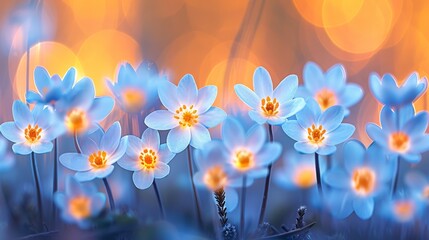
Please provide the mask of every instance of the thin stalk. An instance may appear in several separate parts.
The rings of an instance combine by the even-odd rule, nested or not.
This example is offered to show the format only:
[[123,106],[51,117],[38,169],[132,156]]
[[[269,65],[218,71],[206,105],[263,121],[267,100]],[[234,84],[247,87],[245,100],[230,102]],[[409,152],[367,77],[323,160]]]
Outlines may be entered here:
[[[58,189],[58,138],[55,138],[54,143],[54,160],[53,185],[53,196]],[[56,222],[56,208],[54,204],[54,202],[52,202],[53,220],[54,225]]]
[[[262,224],[265,216],[266,207],[268,198],[269,189],[270,185],[270,181],[272,168],[272,164],[269,164],[268,167],[268,173],[265,179],[265,185],[264,190],[262,203],[260,211],[259,219],[258,223],[259,225]],[[269,133],[269,141],[272,142],[274,141],[272,125],[268,125]]]
[[203,225],[203,224],[200,207],[197,193],[195,185],[193,179],[193,164],[192,159],[191,148],[192,147],[188,146],[187,150],[188,156],[188,158],[189,172],[192,186],[194,198],[195,206],[197,214],[198,222],[200,229]]
[[[398,155],[397,160],[397,165],[394,178],[391,195],[392,197],[395,195],[397,188],[399,179],[400,169],[400,155]],[[395,108],[396,114],[396,123],[397,131],[401,130],[400,129],[401,124],[400,123],[400,112],[398,107],[396,110]]]
[[43,222],[44,224],[43,215],[43,209],[41,193],[40,185],[39,180],[39,176],[34,152],[32,152],[31,155],[31,160],[33,173],[34,179],[37,195],[37,203],[39,214],[39,219],[40,229],[43,229]]
[[108,194],[109,202],[111,210],[114,211],[115,209],[115,205],[111,189],[109,184],[107,180],[107,178],[103,178],[103,182],[105,186],[107,194]]
[[315,168],[316,172],[317,186],[320,197],[321,196],[323,195],[322,187],[321,182],[320,166],[319,159],[319,154],[315,153]]
[[154,179],[153,186],[154,190],[156,195],[158,204],[161,212],[162,218],[164,221],[165,219],[165,214],[164,209],[161,198],[159,192],[157,185],[155,180]]
[[[27,33],[26,50],[27,53],[26,58],[26,94],[29,90],[29,81],[30,65],[30,35],[29,30],[30,32],[30,26],[27,26]],[[27,102],[27,106],[29,105]]]
[[78,139],[77,134],[77,133],[75,130],[74,135],[74,142],[75,148],[77,152],[77,153],[81,153],[81,150],[79,145],[78,142],[77,137]]
[[240,233],[241,239],[245,239],[245,234],[244,230],[245,222],[245,209],[246,191],[246,183],[247,179],[246,175],[243,176],[242,185],[241,204],[240,221]]

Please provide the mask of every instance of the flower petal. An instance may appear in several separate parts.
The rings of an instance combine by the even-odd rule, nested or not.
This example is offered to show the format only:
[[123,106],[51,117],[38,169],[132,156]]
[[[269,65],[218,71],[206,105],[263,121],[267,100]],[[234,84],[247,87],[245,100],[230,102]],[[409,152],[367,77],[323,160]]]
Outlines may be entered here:
[[108,116],[112,110],[114,106],[114,100],[110,97],[98,97],[96,98],[95,98],[88,112],[88,114],[91,119],[92,120],[96,122],[100,122]]
[[299,152],[309,154],[317,152],[318,146],[311,144],[310,144],[307,142],[297,142],[294,144],[294,148]]
[[208,128],[211,128],[216,126],[225,120],[226,116],[227,116],[225,111],[217,107],[211,107],[210,109],[203,114],[199,116],[199,120],[201,124],[202,124]]
[[77,180],[81,182],[88,181],[90,181],[96,178],[97,175],[95,171],[89,170],[91,171],[88,171],[76,172],[74,176],[76,179]]
[[420,153],[425,152],[429,150],[429,135],[424,135],[417,138],[412,141],[412,151],[418,153]]
[[255,71],[253,77],[253,87],[255,92],[260,98],[264,98],[268,96],[272,97],[273,93],[273,84],[271,78],[271,77],[266,69],[262,67],[258,67]]
[[353,207],[358,217],[364,220],[368,219],[372,216],[374,208],[374,202],[373,198],[355,198],[353,202]]
[[34,123],[34,119],[28,107],[22,102],[18,100],[17,100],[13,102],[12,110],[13,116],[16,126],[21,129],[25,129],[29,124],[33,125]]
[[177,89],[177,97],[179,101],[179,103],[188,105],[195,104],[197,101],[198,93],[198,89],[195,81],[193,76],[190,74],[185,74],[179,82]]
[[339,93],[339,100],[342,106],[349,107],[354,105],[359,102],[362,98],[364,94],[363,90],[362,89],[359,85],[351,83],[352,84],[347,84],[343,90]]
[[413,136],[424,133],[426,131],[428,124],[428,113],[426,112],[421,112],[417,114],[417,115],[407,122],[405,124],[403,128],[403,131],[407,133],[409,134],[407,135]]
[[258,111],[250,110],[248,113],[249,117],[254,121],[259,124],[263,124],[267,122],[267,118],[264,116]]
[[175,157],[175,154],[171,152],[168,148],[167,144],[161,144],[158,151],[159,160],[164,163],[167,164]]
[[45,68],[39,66],[35,68],[34,73],[34,79],[36,87],[39,93],[43,94],[44,95],[45,94],[52,88],[53,84],[53,83],[49,74]]
[[98,151],[99,149],[96,143],[90,138],[86,135],[78,139],[78,145],[82,153],[86,155],[89,155],[93,153]]
[[213,104],[216,98],[217,94],[217,87],[212,85],[208,85],[210,86],[206,86],[198,90],[198,99],[196,105],[197,106],[195,106],[199,113],[205,113]]
[[163,178],[169,174],[170,172],[170,167],[166,164],[163,162],[158,162],[158,163],[154,171],[154,177],[158,179]]
[[282,103],[292,99],[295,95],[298,88],[298,79],[297,75],[293,74],[284,78],[274,90],[273,97],[277,99],[278,102]]
[[319,146],[318,150],[316,152],[317,154],[322,155],[328,155],[332,154],[336,151],[336,147],[335,146],[327,145],[322,145],[324,146]]
[[121,140],[121,127],[119,123],[120,122],[114,122],[109,128],[103,136],[100,143],[100,149],[105,151],[110,154],[111,154],[118,148],[120,140]]
[[288,118],[294,115],[300,111],[305,107],[305,102],[303,98],[295,98],[280,105],[280,110],[279,114],[284,117],[287,118]]
[[253,109],[258,109],[258,107],[260,104],[260,97],[258,97],[258,95],[249,88],[246,86],[242,84],[236,84],[234,87],[235,92],[241,101],[245,103],[248,106]]
[[245,138],[246,139],[245,146],[249,149],[256,153],[260,151],[266,140],[267,136],[266,129],[265,131],[264,127],[258,124],[254,124],[248,131]]
[[322,70],[318,65],[313,62],[308,62],[304,67],[303,74],[304,84],[305,88],[309,90],[312,94],[318,91],[323,85],[325,81],[324,80],[325,78]]
[[189,128],[178,127],[171,129],[167,136],[167,144],[170,151],[174,153],[178,153],[184,150],[189,144],[191,140],[191,132]]
[[344,144],[343,151],[345,161],[344,162],[346,168],[349,173],[352,173],[356,167],[361,166],[365,158],[366,149],[364,145],[359,141],[355,140],[351,140]]
[[76,70],[74,67],[70,67],[72,68],[69,68],[64,77],[62,83],[62,87],[65,91],[70,90],[75,82]]
[[257,164],[259,166],[266,166],[273,163],[274,162],[279,158],[282,151],[282,147],[281,144],[274,142],[270,142],[272,143],[266,143],[260,151],[256,154]]
[[160,144],[160,136],[158,131],[150,128],[147,128],[143,133],[141,138],[144,146],[152,149],[156,151],[158,151]]
[[32,144],[31,147],[32,151],[37,154],[41,154],[51,152],[53,148],[53,146],[52,142],[41,142],[37,144]]
[[191,132],[191,140],[190,142],[191,146],[192,146],[197,149],[202,149],[205,144],[211,140],[210,134],[208,130],[208,129],[201,124],[197,124],[190,128]]
[[286,121],[282,126],[283,131],[288,135],[288,136],[296,141],[304,141],[308,140],[307,137],[307,133],[299,124],[297,120],[288,120],[290,121]]
[[388,146],[388,137],[382,129],[376,125],[372,123],[368,123],[366,127],[366,131],[369,137],[378,144],[382,146],[387,148]]
[[333,131],[329,133],[326,135],[325,144],[330,145],[336,145],[343,142],[352,136],[355,130],[355,128],[353,125],[345,123],[343,123]]
[[124,154],[118,162],[117,162],[119,166],[129,171],[138,171],[142,169],[143,167],[140,163],[139,159],[136,157],[131,157],[126,154]]
[[344,118],[344,111],[342,107],[340,106],[333,106],[324,111],[321,116],[320,116],[318,121],[328,133],[334,130],[340,125]]
[[158,110],[151,113],[145,118],[144,123],[150,128],[158,130],[168,130],[176,127],[179,125],[178,120],[174,118],[174,115],[170,112],[166,110]]
[[353,211],[353,199],[354,195],[353,194],[346,191],[344,191],[334,190],[327,194],[326,202],[327,202],[330,208],[331,212],[336,218],[343,219],[349,216]]
[[350,177],[342,168],[338,167],[334,167],[323,174],[323,181],[328,185],[331,187],[339,189],[348,189],[350,186],[350,182],[351,178]]
[[133,135],[128,135],[122,138],[124,139],[124,140],[127,144],[126,154],[131,157],[138,157],[143,149],[143,144],[141,139]]
[[63,153],[59,158],[60,163],[67,168],[68,168],[74,171],[87,171],[91,169],[91,167],[88,159],[87,156],[77,153]]
[[326,85],[335,92],[339,92],[339,91],[343,90],[344,87],[346,82],[346,72],[342,64],[335,64],[335,65],[328,69],[325,76],[326,78]]
[[172,83],[168,81],[164,80],[165,81],[160,81],[158,87],[158,94],[161,102],[170,112],[174,112],[178,109],[180,105],[178,100],[177,91],[177,87]]
[[23,134],[22,130],[18,129],[14,122],[6,122],[0,125],[0,131],[3,136],[10,141],[15,142],[20,142],[24,141],[23,138]]
[[222,126],[222,139],[225,144],[226,147],[231,151],[233,151],[237,146],[242,145],[244,144],[246,139],[245,137],[245,133],[243,128],[239,121],[238,122],[235,118],[229,117],[224,121],[224,122]]
[[386,106],[384,106],[381,111],[380,114],[380,122],[383,129],[389,132],[392,132],[397,130],[396,118],[396,114],[392,111],[390,107]]
[[98,216],[103,209],[105,208],[106,202],[106,196],[102,193],[99,192],[92,195],[91,204],[91,216]]
[[137,171],[133,173],[133,181],[136,187],[143,190],[149,188],[152,184],[154,180],[154,172],[152,171],[148,171],[140,170],[142,171]]
[[316,113],[315,109],[320,109],[319,105],[311,98],[307,98],[306,104],[304,108],[296,114],[296,118],[298,122],[301,126],[302,128],[306,129],[312,126],[312,124],[315,124],[319,117]]
[[24,143],[16,143],[12,145],[12,149],[14,153],[22,155],[27,155],[31,153],[32,152],[31,148],[28,144]]

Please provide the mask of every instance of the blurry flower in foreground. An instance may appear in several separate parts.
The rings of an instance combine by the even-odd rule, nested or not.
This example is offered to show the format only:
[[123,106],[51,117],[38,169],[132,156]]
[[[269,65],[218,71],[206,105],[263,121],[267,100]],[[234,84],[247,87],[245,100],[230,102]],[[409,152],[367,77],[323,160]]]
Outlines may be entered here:
[[404,223],[411,222],[417,218],[423,213],[422,208],[421,202],[419,202],[413,197],[403,193],[393,199],[389,199],[385,201],[382,207],[382,214],[386,217],[391,219],[397,222]]
[[14,155],[9,152],[8,153],[7,145],[7,141],[2,138],[0,138],[0,157],[1,155],[0,164],[0,172],[9,170],[15,163],[15,160]]
[[222,189],[225,191],[226,199],[226,205],[227,211],[232,211],[238,206],[238,193],[231,187],[237,187],[241,186],[241,180],[230,170],[232,170],[227,164],[226,159],[222,156],[224,153],[224,146],[222,142],[217,140],[214,140],[204,145],[203,149],[194,152],[194,160],[197,167],[197,171],[194,176],[193,180],[197,186],[205,187],[214,192],[218,191]]
[[294,145],[294,147],[297,151],[308,154],[315,153],[322,155],[328,155],[334,153],[336,150],[336,145],[343,142],[353,135],[355,128],[352,124],[342,123],[344,116],[344,111],[342,107],[338,106],[333,106],[327,109],[322,113],[320,107],[314,99],[309,98],[305,108],[295,115],[297,120],[292,120],[288,121],[282,125],[283,130],[288,136],[297,141]]
[[177,87],[172,83],[168,81],[162,81],[158,86],[158,93],[161,102],[168,110],[158,110],[153,112],[146,117],[144,122],[149,127],[158,130],[170,130],[167,137],[167,147],[174,153],[178,153],[184,150],[189,144],[198,149],[211,140],[210,134],[208,129],[221,123],[225,119],[226,114],[222,109],[212,106],[217,94],[217,90],[216,86],[206,86],[198,90],[194,79],[192,75],[186,74],[180,81]]
[[26,93],[26,99],[28,103],[36,103],[46,105],[50,105],[55,107],[56,102],[69,93],[73,86],[75,81],[76,70],[72,66],[66,73],[63,79],[58,75],[50,76],[46,69],[42,67],[36,67],[34,74],[34,81],[38,92],[31,91],[31,90]]
[[[307,189],[312,187],[316,185],[316,179],[315,164],[313,155],[307,154],[302,154],[292,150],[286,152],[283,158],[283,164],[281,168],[277,169],[274,173],[274,179],[278,184],[287,188],[296,188]],[[325,161],[321,161],[322,166],[321,173],[324,174],[326,166]]]
[[406,176],[405,181],[412,194],[416,199],[417,200],[422,202],[426,204],[429,204],[429,179],[419,172],[408,172]]
[[344,145],[343,154],[343,158],[344,168],[339,166],[333,168],[329,170],[324,174],[323,179],[326,184],[332,188],[327,197],[327,201],[334,216],[340,218],[344,218],[348,216],[354,211],[360,219],[369,219],[373,214],[376,197],[386,192],[389,188],[388,184],[391,180],[393,170],[392,165],[382,148],[375,144],[373,144],[366,150],[364,145],[360,142],[356,140],[351,140]]
[[121,140],[121,127],[119,122],[115,122],[105,133],[101,128],[97,129],[101,132],[98,134],[85,135],[79,138],[78,143],[82,153],[65,153],[60,156],[59,160],[64,166],[74,171],[77,171],[75,178],[80,181],[89,181],[95,178],[105,178],[112,173],[114,168],[113,164],[122,157],[126,150],[126,145],[124,139]]
[[158,131],[148,128],[143,133],[141,139],[132,135],[125,136],[123,139],[127,144],[126,152],[118,162],[119,165],[123,168],[130,171],[134,171],[133,176],[133,181],[136,187],[140,189],[146,189],[150,187],[155,179],[161,179],[168,175],[170,171],[168,164],[176,154],[170,152],[166,144],[160,144],[160,136]]
[[159,99],[157,96],[157,85],[160,80],[158,73],[158,70],[155,64],[144,60],[140,65],[136,71],[128,62],[121,65],[117,77],[117,82],[113,84],[111,80],[106,80],[106,83],[112,93],[123,110],[130,113],[142,111],[144,109],[151,109],[158,105]]
[[68,223],[77,223],[81,228],[85,228],[89,227],[88,219],[97,216],[102,210],[105,207],[106,199],[105,195],[102,193],[97,191],[94,185],[90,184],[84,184],[77,182],[73,177],[69,176],[66,179],[65,189],[65,193],[57,192],[54,195],[54,200],[56,205],[61,211],[61,215],[62,219]]
[[103,120],[112,111],[114,104],[112,97],[99,97],[95,98],[95,92],[94,85],[91,79],[87,78],[84,78],[79,81],[76,84],[68,94],[57,102],[56,107],[57,113],[64,123],[66,127],[71,134],[78,133],[83,133],[87,131],[91,132],[97,129],[97,123]]
[[399,88],[396,80],[394,76],[390,74],[386,74],[381,78],[375,73],[371,74],[369,78],[369,86],[372,93],[377,100],[381,103],[392,108],[397,108],[406,105],[410,104],[423,94],[427,87],[427,79],[425,78],[420,79],[418,73],[414,72],[407,79]]
[[0,131],[6,139],[15,143],[12,146],[14,153],[25,155],[29,154],[33,152],[40,154],[52,151],[53,145],[51,141],[63,133],[64,129],[61,124],[57,124],[57,120],[53,111],[40,105],[36,105],[31,112],[27,105],[17,99],[13,104],[12,109],[14,121],[12,122],[6,122],[0,125]]
[[311,97],[316,100],[323,112],[330,107],[337,105],[344,107],[345,116],[349,115],[349,110],[348,108],[359,102],[363,96],[363,90],[359,85],[352,83],[346,84],[346,72],[342,64],[337,64],[328,69],[324,74],[322,70],[315,62],[308,62],[304,67],[303,74],[304,86],[299,87],[297,95],[306,98]]
[[[414,112],[401,112],[397,113],[385,105],[380,114],[381,128],[373,123],[367,124],[366,129],[368,136],[378,144],[390,152],[395,156],[399,155],[409,162],[415,163],[420,161],[422,153],[429,150],[429,135],[425,133],[428,123],[428,112],[421,112],[414,116]],[[397,123],[397,118],[401,119],[401,123]]]
[[241,100],[253,110],[248,111],[251,119],[259,124],[263,124],[267,122],[272,125],[279,125],[285,122],[290,117],[294,115],[298,112],[305,106],[305,102],[303,98],[294,98],[298,85],[298,79],[296,75],[290,75],[283,79],[273,91],[273,85],[272,80],[267,70],[263,67],[259,67],[254,71],[253,82],[253,87],[254,91],[251,90],[243,84],[237,84],[234,88],[236,93]]
[[247,175],[247,185],[251,185],[254,179],[264,177],[268,174],[267,166],[273,163],[280,156],[282,149],[281,144],[274,142],[266,142],[267,135],[263,125],[256,124],[252,127],[246,133],[242,125],[236,120],[232,118],[227,118],[222,127],[222,137],[223,147],[218,149],[218,160],[226,163],[229,168],[234,170],[235,173],[242,176]]

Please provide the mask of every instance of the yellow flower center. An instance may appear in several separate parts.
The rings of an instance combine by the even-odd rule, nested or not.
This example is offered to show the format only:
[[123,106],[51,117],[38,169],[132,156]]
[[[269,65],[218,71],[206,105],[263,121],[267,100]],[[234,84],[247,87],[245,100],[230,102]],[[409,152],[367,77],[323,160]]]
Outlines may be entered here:
[[127,109],[132,111],[136,111],[140,110],[143,106],[145,102],[145,98],[143,92],[137,89],[129,88],[124,90],[123,89],[122,95],[124,104]]
[[276,98],[271,99],[268,95],[267,97],[262,99],[261,102],[261,108],[266,117],[276,116],[279,112],[279,103]]
[[254,160],[254,155],[250,152],[247,150],[240,150],[236,152],[236,153],[233,160],[233,164],[237,170],[238,169],[240,171],[246,171],[253,167],[255,163]]
[[84,219],[89,217],[91,212],[90,210],[91,206],[91,201],[88,197],[82,196],[78,196],[69,200],[69,204],[68,208],[70,215],[74,217],[76,219]]
[[155,151],[151,149],[147,149],[147,148],[140,152],[140,154],[139,159],[141,164],[145,170],[154,170],[157,164],[157,156]]
[[308,188],[314,185],[316,181],[316,176],[312,166],[304,166],[300,168],[302,169],[297,169],[295,172],[294,176],[293,181],[298,187],[304,188]]
[[308,139],[311,143],[316,144],[320,144],[325,139],[324,135],[326,132],[326,130],[320,124],[317,128],[315,124],[311,124],[313,125],[307,129],[308,137]]
[[356,169],[353,171],[352,180],[352,186],[355,192],[359,195],[365,196],[373,192],[375,188],[376,182],[376,177],[375,173],[372,169],[364,167]]
[[413,215],[415,206],[414,205],[411,201],[403,200],[399,201],[397,201],[394,205],[393,210],[396,216],[402,220],[405,220],[403,221],[410,219]]
[[88,124],[86,114],[84,111],[76,109],[74,109],[68,113],[65,119],[65,123],[69,131],[73,133],[77,132],[81,132],[87,128]]
[[222,188],[226,185],[227,181],[228,180],[227,175],[224,170],[221,166],[216,166],[209,168],[206,172],[203,178],[204,183],[208,186],[207,187],[214,191],[218,190]]
[[409,138],[407,134],[402,132],[394,132],[396,133],[392,133],[389,138],[389,147],[393,150],[397,152],[403,153],[409,150],[410,144]]
[[25,128],[24,133],[25,137],[27,141],[27,142],[31,144],[36,143],[41,139],[41,135],[42,129],[37,125],[31,126],[30,124]]
[[107,153],[104,151],[98,151],[91,154],[88,159],[90,163],[91,166],[97,169],[100,169],[105,167],[106,166],[107,158]]
[[330,107],[335,105],[337,104],[337,100],[336,96],[334,92],[328,89],[322,89],[316,94],[315,98],[322,110],[323,111]]
[[198,117],[197,110],[193,108],[195,107],[192,105],[188,106],[184,105],[183,106],[176,110],[176,115],[173,117],[178,120],[180,125],[183,127],[191,127],[196,124],[198,123]]

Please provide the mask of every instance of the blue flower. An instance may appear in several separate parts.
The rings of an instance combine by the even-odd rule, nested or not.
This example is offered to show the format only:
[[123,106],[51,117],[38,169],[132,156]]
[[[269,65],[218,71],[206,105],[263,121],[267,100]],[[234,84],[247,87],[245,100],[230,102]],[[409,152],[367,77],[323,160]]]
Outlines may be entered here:
[[397,108],[406,105],[410,104],[416,100],[420,96],[424,93],[427,87],[427,79],[425,78],[420,79],[418,73],[414,72],[407,79],[399,88],[396,80],[394,76],[390,74],[386,74],[381,78],[375,73],[371,74],[369,78],[369,86],[372,93],[377,100],[381,103],[392,108]]
[[155,64],[144,60],[140,65],[136,71],[129,63],[125,63],[120,66],[119,72],[117,77],[117,81],[115,84],[108,80],[105,82],[110,90],[123,110],[131,113],[140,112],[144,109],[151,109],[159,105],[159,100],[157,96],[157,85],[160,80],[157,68]]
[[29,90],[26,94],[26,101],[29,103],[36,103],[38,104],[55,106],[56,102],[69,93],[73,86],[75,82],[75,78],[76,72],[75,68],[70,68],[66,73],[63,79],[63,81],[59,75],[54,75],[51,77],[45,68],[41,67],[36,67],[34,74],[34,78],[37,92]]
[[88,228],[90,225],[89,219],[98,216],[105,206],[106,202],[106,198],[104,194],[100,192],[97,192],[97,190],[93,184],[84,184],[77,182],[73,177],[69,176],[66,179],[65,189],[65,193],[57,192],[54,195],[54,201],[56,205],[60,210],[62,219],[68,223],[74,223],[78,224],[82,228]]
[[354,126],[350,124],[342,123],[344,116],[344,111],[342,107],[338,106],[333,106],[327,109],[322,113],[320,107],[314,99],[309,98],[304,109],[295,115],[297,120],[292,120],[288,121],[282,125],[283,130],[288,136],[297,141],[294,145],[295,149],[300,152],[309,154],[315,152],[321,155],[328,155],[334,153],[336,150],[336,145],[343,142],[353,135],[355,128]]
[[7,151],[8,148],[7,143],[3,138],[0,138],[0,156],[2,156],[2,158],[0,160],[0,172],[3,172],[9,170],[15,164],[15,160],[14,155]]
[[10,122],[6,122],[0,125],[0,131],[6,139],[14,143],[12,147],[14,153],[23,155],[27,155],[32,152],[40,154],[50,152],[53,147],[52,140],[59,136],[64,132],[64,128],[58,122],[55,113],[50,109],[37,104],[32,111],[22,101],[17,100],[13,102],[12,110],[14,121]]
[[278,125],[282,124],[290,117],[294,115],[304,107],[305,103],[304,98],[294,98],[298,85],[298,79],[296,75],[290,75],[283,79],[277,87],[273,91],[273,83],[267,70],[263,67],[259,67],[254,71],[253,84],[254,91],[251,90],[243,84],[237,84],[234,88],[237,95],[244,103],[252,109],[248,112],[251,119],[259,124],[263,124],[267,122],[272,125]]
[[349,115],[349,108],[359,102],[363,96],[363,90],[359,85],[352,83],[346,85],[346,72],[342,64],[337,64],[328,69],[325,74],[318,65],[313,62],[308,62],[304,67],[303,75],[304,85],[299,87],[297,95],[306,98],[311,97],[316,100],[323,111],[334,105],[344,106],[345,116]]
[[268,172],[267,166],[273,163],[280,155],[282,151],[282,147],[281,144],[274,142],[266,142],[267,135],[263,125],[256,124],[246,132],[241,124],[236,120],[232,118],[227,118],[222,127],[222,136],[223,148],[218,150],[218,160],[225,162],[228,166],[228,168],[234,170],[237,175],[242,176],[246,175],[248,178],[248,185],[252,184],[254,178],[258,178],[265,177]]
[[127,144],[126,152],[118,162],[121,167],[127,170],[134,172],[132,178],[136,187],[140,189],[146,189],[151,186],[155,178],[160,179],[165,177],[169,174],[170,170],[168,163],[174,158],[175,154],[169,150],[166,144],[160,144],[160,136],[158,131],[148,128],[143,133],[141,139],[132,135],[128,135],[124,137],[124,140]]
[[80,181],[89,181],[95,178],[105,178],[113,172],[114,168],[113,164],[119,160],[125,153],[126,149],[126,141],[121,140],[121,127],[118,121],[116,122],[105,132],[100,128],[93,133],[82,136],[78,139],[78,144],[82,152],[80,153],[65,153],[60,156],[59,160],[64,166],[74,171],[77,171],[75,175],[76,179]]
[[408,172],[405,179],[406,184],[411,193],[416,200],[426,204],[427,205],[429,205],[429,179],[425,176],[419,172],[415,171],[413,172]]
[[217,90],[216,86],[207,86],[198,90],[194,79],[192,75],[186,74],[180,81],[177,87],[172,83],[168,81],[161,81],[158,88],[158,94],[161,102],[168,110],[158,110],[148,115],[145,119],[145,124],[150,128],[158,130],[170,130],[167,137],[167,147],[174,153],[178,153],[184,150],[189,144],[198,149],[211,140],[210,134],[207,128],[215,127],[225,119],[226,114],[222,109],[212,106],[217,94]]
[[415,196],[411,196],[407,193],[402,192],[396,196],[392,199],[386,199],[383,204],[381,211],[382,215],[387,218],[400,223],[414,223],[414,220],[420,217],[424,213],[422,203],[413,197]]
[[[381,128],[373,123],[369,123],[366,127],[367,134],[378,144],[389,151],[392,155],[396,156],[398,155],[410,162],[415,163],[420,161],[422,152],[429,150],[429,135],[425,133],[428,123],[428,112],[421,112],[414,116],[414,111],[411,105],[408,109],[402,108],[400,113],[394,111],[385,105],[380,114]],[[399,124],[397,119],[401,122]]]
[[226,158],[222,156],[225,151],[225,147],[221,141],[217,140],[213,140],[206,144],[205,144],[203,149],[194,151],[194,160],[197,167],[197,171],[194,176],[193,180],[196,186],[206,188],[213,192],[224,189],[227,201],[226,202],[227,211],[232,211],[238,206],[238,194],[234,187],[241,187],[242,182],[241,177],[235,173],[229,164],[225,162]]
[[344,167],[340,166],[335,167],[327,171],[323,176],[324,181],[331,189],[326,200],[334,216],[340,218],[344,218],[350,215],[353,211],[362,219],[367,219],[371,217],[374,211],[375,198],[390,189],[388,184],[392,177],[393,166],[382,148],[375,144],[373,144],[366,150],[364,146],[361,142],[355,140],[351,140],[344,145],[343,154],[343,159]]
[[97,130],[97,123],[103,120],[112,111],[114,104],[114,100],[110,97],[99,97],[95,98],[95,92],[94,85],[91,79],[87,78],[84,78],[79,81],[76,84],[68,94],[57,102],[56,107],[56,111],[59,117],[63,122],[69,132],[73,134],[78,133],[91,132]]
[[[285,187],[289,189],[296,189],[294,188],[306,189],[310,188],[316,185],[316,175],[314,157],[309,154],[302,154],[292,150],[286,152],[283,158],[282,165],[281,167],[276,169],[273,176],[275,181],[280,185]],[[325,171],[326,167],[325,161],[320,161],[321,166],[321,170],[322,176]]]

